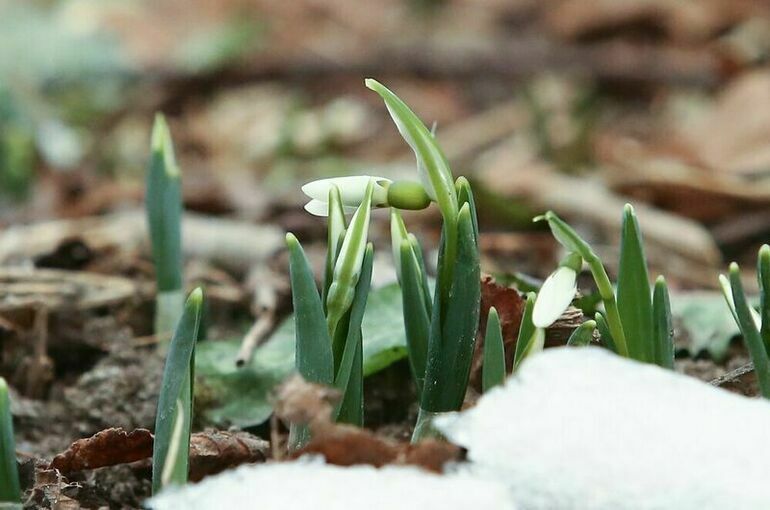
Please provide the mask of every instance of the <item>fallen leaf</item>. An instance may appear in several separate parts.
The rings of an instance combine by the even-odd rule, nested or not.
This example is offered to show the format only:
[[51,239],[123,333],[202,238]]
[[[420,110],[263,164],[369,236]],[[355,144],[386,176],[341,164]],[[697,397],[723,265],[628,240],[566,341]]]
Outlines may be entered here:
[[[138,429],[128,432],[121,428],[111,428],[99,432],[93,436],[75,441],[66,451],[54,457],[48,468],[64,475],[74,472],[140,461],[152,457],[154,437],[148,429]],[[190,440],[190,480],[197,481],[204,477],[241,464],[266,461],[267,442],[251,434],[241,431],[232,432],[209,429],[202,432],[193,433]]]
[[498,313],[502,330],[505,353],[506,369],[509,373],[513,366],[513,357],[525,301],[516,289],[500,285],[495,282],[494,278],[488,275],[483,275],[481,283],[481,303],[479,323],[479,328],[471,371],[471,384],[479,390],[481,386],[482,356],[484,339],[486,332],[486,326],[490,307],[494,306]]
[[137,461],[152,456],[153,437],[150,431],[146,429],[137,429],[127,432],[121,428],[111,428],[99,432],[88,438],[76,440],[66,451],[54,457],[50,464],[48,469],[56,469],[64,474],[87,469],[92,469]]
[[312,436],[311,441],[304,447],[292,453],[292,459],[307,454],[320,454],[325,458],[327,463],[343,466],[365,464],[377,467],[393,464],[418,466],[428,470],[441,473],[445,463],[460,458],[460,448],[444,441],[428,440],[415,444],[387,439],[377,435],[369,430],[348,425],[331,422],[332,407],[339,398],[339,393],[326,387],[306,382],[298,375],[293,377],[281,386],[277,396],[276,413],[282,419],[290,422],[309,425]]

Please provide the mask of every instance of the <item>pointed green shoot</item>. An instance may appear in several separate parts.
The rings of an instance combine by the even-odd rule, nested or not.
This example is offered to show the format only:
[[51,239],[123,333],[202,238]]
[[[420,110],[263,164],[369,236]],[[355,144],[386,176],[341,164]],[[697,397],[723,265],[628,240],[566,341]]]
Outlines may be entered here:
[[341,196],[339,189],[336,185],[332,185],[329,190],[328,205],[328,219],[327,252],[325,270],[325,278],[322,299],[322,303],[326,312],[326,300],[333,278],[333,272],[345,235],[347,227],[347,223],[344,212]]
[[536,328],[531,320],[536,299],[536,294],[530,291],[527,296],[518,334],[514,356],[513,371],[515,372],[518,367],[526,356],[528,351],[535,346],[532,342],[537,342]]
[[760,290],[760,331],[766,351],[770,354],[770,247],[766,244],[760,248],[758,256],[758,279]]
[[[157,294],[155,329],[156,334],[170,333],[176,324],[181,313],[184,302],[183,285],[183,259],[181,237],[182,202],[181,183],[181,173],[175,157],[170,131],[163,115],[157,114],[155,120],[152,136],[151,153],[146,182],[146,206],[153,258],[156,270]],[[165,348],[167,341],[159,345]]]
[[373,259],[373,245],[368,242],[362,265],[361,274],[356,287],[355,295],[351,308],[346,338],[339,368],[335,377],[335,387],[342,392],[342,398],[336,412],[336,421],[355,425],[363,426],[363,367],[362,324],[371,282]]
[[595,317],[595,321],[597,325],[597,329],[600,334],[600,341],[605,348],[613,352],[618,352],[608,325],[604,315],[600,312],[596,312]]
[[628,348],[625,335],[612,284],[600,259],[587,242],[582,239],[573,228],[551,211],[547,211],[542,217],[534,219],[538,221],[543,219],[548,222],[552,232],[557,241],[569,250],[579,253],[589,267],[605,307],[605,318],[615,346],[615,352],[625,357],[629,356]]
[[21,493],[18,473],[13,425],[8,388],[6,381],[0,376],[0,503],[20,503],[21,499]]
[[425,377],[430,331],[430,309],[426,309],[422,278],[421,269],[415,256],[412,245],[407,237],[401,244],[401,269],[402,279],[401,284],[404,322],[410,366],[417,386],[418,396],[421,395]]
[[329,335],[333,339],[339,322],[348,311],[354,299],[356,285],[361,271],[361,267],[366,249],[370,216],[373,187],[371,180],[367,187],[364,199],[356,211],[345,234],[334,268],[332,282],[329,289],[326,301],[327,316],[326,318]]
[[654,353],[653,362],[661,367],[672,369],[674,368],[674,349],[673,328],[669,294],[666,282],[664,276],[659,276],[655,283],[653,297],[653,339]]
[[493,306],[489,310],[483,349],[482,382],[482,390],[485,393],[495,386],[503,384],[505,379],[505,364],[504,345],[501,326],[498,313]]
[[[458,236],[456,264],[452,274],[452,280],[445,298],[437,285],[433,303],[425,382],[421,399],[421,408],[426,411],[441,412],[460,410],[467,386],[478,324],[480,300],[480,276],[478,247],[469,203],[465,203],[462,207],[458,216]],[[440,256],[440,265],[449,262]]]
[[468,180],[463,176],[459,176],[455,183],[458,196],[458,201],[461,206],[467,203],[469,206],[471,213],[475,236],[478,242],[479,232],[478,221],[476,208],[471,186]]
[[729,273],[729,277],[736,314],[738,318],[738,324],[753,362],[761,394],[766,398],[770,398],[770,361],[768,357],[768,352],[765,347],[745,295],[740,277],[740,269],[736,263],[731,263]]
[[188,478],[190,429],[192,420],[193,375],[195,344],[198,338],[203,300],[202,290],[198,288],[191,293],[186,302],[169,347],[162,380],[155,425],[155,438],[153,450],[153,494],[171,484],[184,485]]
[[293,234],[289,233],[286,237],[286,243],[288,248],[293,307],[295,313],[296,337],[296,351],[295,362],[298,373],[307,381],[320,384],[329,385],[333,384],[333,362],[331,342],[328,332],[319,294],[309,262],[298,240]]
[[575,329],[570,336],[567,342],[567,346],[589,346],[593,338],[593,334],[596,327],[596,322],[593,320],[587,320]]
[[[322,304],[310,264],[297,238],[289,232],[285,237],[288,250],[293,308],[295,315],[295,365],[298,372],[306,381],[331,386],[334,379],[334,363],[331,339],[328,332]],[[294,450],[304,445],[310,438],[307,425],[290,424],[289,449]]]
[[623,216],[620,259],[617,286],[617,305],[627,344],[629,357],[638,361],[649,362],[654,362],[654,351],[652,311],[652,303],[649,277],[640,228],[633,208],[630,204],[626,204]]

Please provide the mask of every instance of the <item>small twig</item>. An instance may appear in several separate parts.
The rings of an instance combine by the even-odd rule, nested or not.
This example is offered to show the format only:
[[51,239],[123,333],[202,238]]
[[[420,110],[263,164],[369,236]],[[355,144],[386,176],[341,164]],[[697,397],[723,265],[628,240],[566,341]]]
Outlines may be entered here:
[[260,315],[244,337],[242,343],[235,361],[237,367],[241,367],[250,362],[255,350],[266,337],[269,332],[273,329],[275,318],[273,311],[269,311]]

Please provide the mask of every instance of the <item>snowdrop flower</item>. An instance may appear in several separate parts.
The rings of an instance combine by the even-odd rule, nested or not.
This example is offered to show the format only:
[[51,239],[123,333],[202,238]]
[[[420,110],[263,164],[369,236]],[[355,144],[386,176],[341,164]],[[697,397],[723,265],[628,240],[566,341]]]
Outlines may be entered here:
[[382,177],[363,175],[359,176],[336,177],[318,180],[310,182],[302,186],[303,193],[312,199],[305,206],[306,211],[317,216],[328,216],[328,198],[331,187],[335,186],[340,190],[344,213],[353,213],[363,200],[365,196],[367,186],[371,180],[373,184],[372,199],[372,207],[382,207],[387,205],[387,190],[392,181]]
[[432,201],[420,183],[408,181],[399,181],[393,182],[387,178],[371,176],[351,176],[324,179],[310,182],[303,186],[302,191],[312,200],[305,205],[305,209],[312,214],[318,216],[328,216],[328,209],[329,193],[332,187],[336,187],[340,194],[344,214],[352,214],[363,200],[368,182],[373,182],[373,189],[371,206],[376,208],[388,206],[408,210],[417,210],[426,208]]
[[553,272],[544,282],[537,296],[533,311],[532,320],[534,325],[538,328],[546,328],[555,322],[567,308],[575,296],[577,289],[576,277],[582,265],[582,259],[577,253],[571,253],[560,263],[560,267]]

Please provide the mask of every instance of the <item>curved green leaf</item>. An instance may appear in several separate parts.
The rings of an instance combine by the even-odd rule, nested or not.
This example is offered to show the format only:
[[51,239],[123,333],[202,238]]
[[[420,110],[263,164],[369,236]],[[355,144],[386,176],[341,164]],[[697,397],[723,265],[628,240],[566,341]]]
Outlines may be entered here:
[[[193,373],[195,360],[195,345],[198,339],[203,299],[202,289],[198,288],[192,292],[185,303],[185,307],[170,344],[164,369],[155,424],[155,438],[153,450],[153,492],[156,493],[169,483],[178,484],[186,484],[188,472],[190,427],[192,418]],[[169,456],[169,449],[174,444],[178,446],[171,451],[176,455]]]

